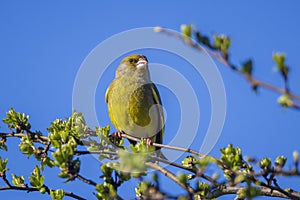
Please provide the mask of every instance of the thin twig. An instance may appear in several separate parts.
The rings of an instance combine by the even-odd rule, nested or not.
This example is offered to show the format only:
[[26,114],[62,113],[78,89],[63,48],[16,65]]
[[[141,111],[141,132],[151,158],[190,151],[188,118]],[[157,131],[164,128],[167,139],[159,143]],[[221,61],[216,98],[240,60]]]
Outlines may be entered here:
[[[1,186],[0,191],[9,190],[17,190],[21,191],[34,192],[39,192],[39,189],[35,188],[26,187],[10,186],[12,187],[6,186],[8,187],[2,187]],[[65,190],[65,196],[68,196],[78,200],[86,200],[86,199],[77,195],[72,192],[66,192]]]
[[[220,53],[212,52],[212,51],[201,46],[197,43],[192,40],[188,40],[188,42],[181,34],[174,32],[172,32],[166,29],[164,29],[160,27],[156,27],[155,31],[158,32],[174,37],[181,40],[186,44],[191,47],[201,52],[205,52],[209,55],[217,60],[234,71],[245,77],[246,80],[252,85],[259,86],[264,88],[275,92],[281,94],[286,94],[290,95],[291,98],[299,102],[300,102],[300,97],[293,93],[291,93],[287,87],[287,84],[285,80],[285,88],[283,89],[272,85],[263,81],[254,78],[243,72],[235,66],[228,61],[224,56],[220,55]],[[298,108],[295,104],[295,108]]]
[[[0,191],[9,190],[15,190],[31,192],[36,192],[37,190],[37,192],[41,191],[37,188],[34,188],[26,186],[20,187],[22,186],[14,186],[10,184],[8,180],[7,180],[5,175],[3,176],[2,177],[2,178],[7,185],[6,187],[0,187]],[[85,198],[83,198],[77,195],[72,192],[68,192],[64,191],[66,197],[67,196],[68,196],[78,200],[85,200]],[[46,190],[49,195],[51,190],[54,191],[51,189],[47,189],[49,190]]]
[[97,184],[97,183],[91,180],[87,179],[82,176],[78,174],[77,173],[76,178],[77,178],[83,182],[91,185],[96,186]]
[[[167,149],[175,150],[185,152],[191,153],[200,157],[202,157],[206,156],[206,155],[191,149],[187,148],[173,146],[167,145],[156,143],[151,143],[153,146]],[[121,136],[130,140],[131,140],[138,142],[142,140],[139,138],[134,137],[124,133],[121,133]]]
[[[49,141],[49,138],[46,136],[40,136],[34,135],[32,139],[33,139],[34,142],[37,142],[42,144],[47,145]],[[26,136],[26,134],[24,133],[6,133],[0,132],[0,137],[16,137],[21,138]]]
[[155,163],[150,162],[146,162],[145,165],[151,168],[159,171],[166,176],[175,182],[184,189],[190,194],[194,194],[195,192],[193,188],[188,184],[184,184],[180,182],[176,176],[177,175],[175,175],[171,172]]
[[[221,187],[214,191],[209,194],[206,198],[210,199],[217,198],[224,195],[231,194],[236,194],[241,190],[246,189],[247,186],[227,186],[225,187]],[[276,191],[274,191],[271,189],[267,187],[260,187],[260,196],[281,197],[279,198],[289,198],[289,197],[285,195],[280,192]],[[299,195],[300,197],[300,193],[296,192],[291,192],[295,195]]]

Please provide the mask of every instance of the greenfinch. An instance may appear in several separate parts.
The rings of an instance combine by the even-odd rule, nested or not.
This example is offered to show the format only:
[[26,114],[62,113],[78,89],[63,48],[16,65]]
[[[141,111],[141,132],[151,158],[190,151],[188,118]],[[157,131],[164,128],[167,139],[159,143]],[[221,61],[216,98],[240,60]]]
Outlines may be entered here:
[[[108,105],[108,111],[111,122],[120,133],[125,133],[134,137],[147,139],[149,146],[151,142],[162,143],[164,128],[164,118],[161,100],[159,93],[155,84],[151,81],[148,66],[148,61],[146,57],[147,56],[134,54],[126,57],[123,59],[116,70],[115,78],[109,86],[106,92],[105,99]],[[159,151],[159,148],[155,149]],[[136,142],[130,141],[132,143]]]

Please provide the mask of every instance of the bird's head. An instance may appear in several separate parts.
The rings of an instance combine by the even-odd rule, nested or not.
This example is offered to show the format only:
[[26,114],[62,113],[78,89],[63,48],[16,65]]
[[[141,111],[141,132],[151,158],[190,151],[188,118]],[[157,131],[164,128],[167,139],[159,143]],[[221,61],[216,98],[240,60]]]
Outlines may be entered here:
[[149,76],[148,65],[148,61],[145,55],[134,54],[132,55],[128,56],[123,59],[120,64],[116,71],[116,77],[120,77],[126,75],[134,76],[137,75],[142,75]]

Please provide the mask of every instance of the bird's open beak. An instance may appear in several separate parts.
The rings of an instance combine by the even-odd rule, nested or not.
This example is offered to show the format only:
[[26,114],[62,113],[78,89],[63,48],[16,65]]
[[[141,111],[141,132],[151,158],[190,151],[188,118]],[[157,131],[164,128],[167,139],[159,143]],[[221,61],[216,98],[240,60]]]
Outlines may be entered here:
[[147,66],[148,63],[147,60],[141,59],[137,62],[137,66],[135,67],[140,68],[148,67]]

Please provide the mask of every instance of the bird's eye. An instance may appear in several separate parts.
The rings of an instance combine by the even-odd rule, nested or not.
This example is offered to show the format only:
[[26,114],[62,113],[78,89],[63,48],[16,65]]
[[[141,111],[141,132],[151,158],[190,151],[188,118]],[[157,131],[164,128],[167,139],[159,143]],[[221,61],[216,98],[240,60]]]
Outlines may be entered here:
[[129,62],[132,63],[134,62],[134,59],[129,59]]

